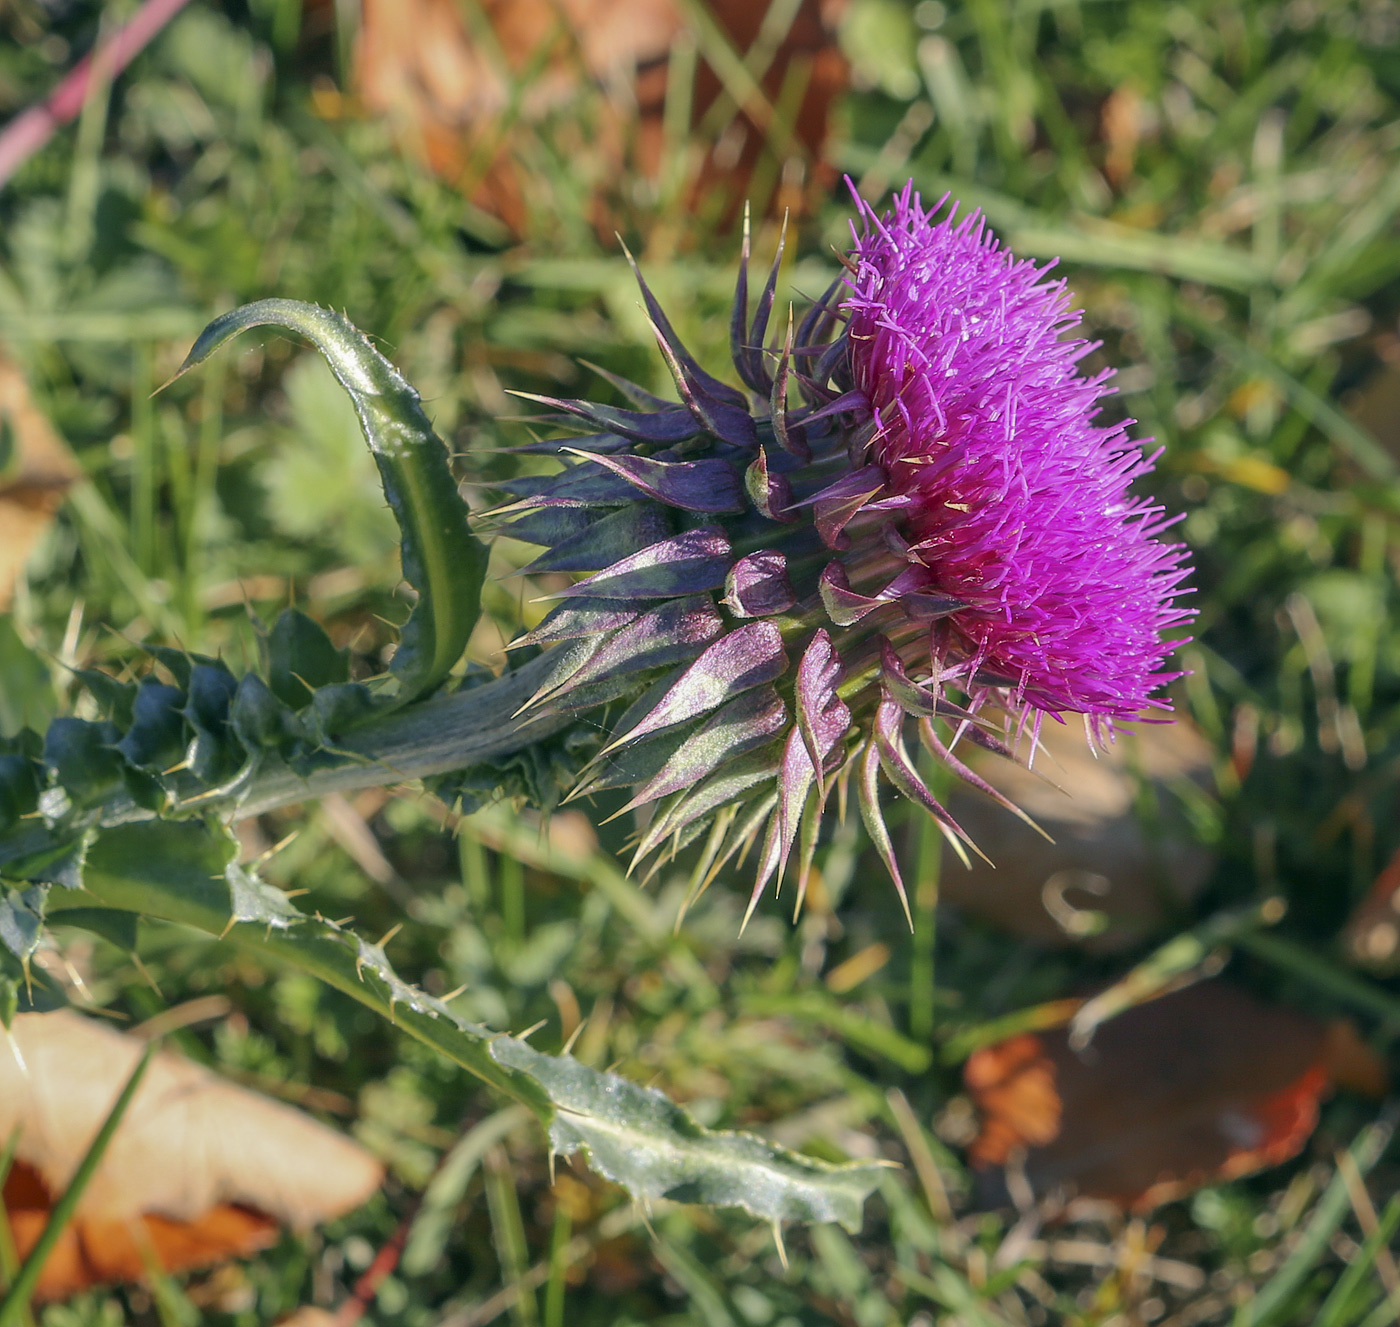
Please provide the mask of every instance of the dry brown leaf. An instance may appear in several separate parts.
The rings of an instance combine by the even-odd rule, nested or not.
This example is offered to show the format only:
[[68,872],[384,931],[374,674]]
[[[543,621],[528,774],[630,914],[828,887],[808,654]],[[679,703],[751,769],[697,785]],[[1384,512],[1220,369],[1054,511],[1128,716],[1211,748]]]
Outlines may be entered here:
[[[278,1224],[306,1227],[351,1210],[365,1201],[382,1181],[382,1166],[359,1145],[294,1109],[245,1090],[172,1053],[160,1052],[153,1061],[40,1283],[40,1298],[59,1298],[94,1283],[141,1278],[150,1252],[170,1271],[250,1253],[275,1239]],[[16,1168],[4,1186],[4,1198],[21,1252],[32,1246],[56,1194],[63,1191],[141,1053],[144,1042],[69,1012],[19,1015],[8,1040],[0,1039],[0,1140],[19,1130]]]
[[1133,174],[1137,150],[1143,136],[1144,106],[1142,96],[1132,84],[1121,84],[1106,99],[1101,112],[1101,128],[1106,147],[1104,172],[1110,182],[1120,188],[1128,182]]
[[969,1056],[963,1077],[981,1118],[981,1131],[968,1150],[985,1198],[996,1202],[1005,1190],[1000,1167],[1017,1166],[1038,1197],[1055,1190],[1111,1201],[1131,1210],[1146,1210],[1203,1186],[1281,1163],[1299,1152],[1316,1125],[1320,1098],[1335,1084],[1376,1095],[1385,1091],[1385,1068],[1347,1024],[1328,1025],[1290,1010],[1269,1006],[1221,982],[1211,980],[1129,1010],[1100,1027],[1085,1052],[1071,1051],[1064,1028],[1017,1035]]
[[335,1327],[337,1319],[335,1314],[316,1306],[304,1306],[287,1317],[278,1320],[275,1327]]
[[1396,852],[1376,879],[1366,897],[1358,906],[1343,931],[1342,936],[1347,951],[1356,963],[1380,974],[1390,974],[1400,970],[1400,851]]
[[[587,146],[613,165],[604,176],[614,182],[629,173],[654,178],[662,167],[667,68],[672,46],[687,24],[678,0],[480,0],[475,24],[456,0],[363,0],[355,66],[356,93],[364,108],[389,120],[401,144],[442,177],[465,186],[475,202],[519,231],[527,216],[518,158],[519,135],[532,133],[543,117],[572,103],[589,83],[608,92]],[[791,131],[798,174],[773,191],[770,210],[802,206],[806,186],[825,187],[831,173],[821,164],[831,103],[847,84],[847,67],[832,37],[845,0],[802,0],[791,25],[759,81],[770,104],[794,102]],[[731,119],[694,174],[692,197],[711,199],[718,190],[731,210],[741,202],[763,150],[766,130],[747,110]],[[741,55],[753,46],[768,7],[754,0],[712,0],[709,10]],[[703,59],[698,66],[692,97],[692,125],[699,125],[721,93],[721,81]],[[600,200],[599,229],[611,225]]]
[[1141,778],[1160,796],[1158,803],[1169,809],[1175,799],[1167,789],[1178,780],[1203,778],[1210,769],[1211,748],[1188,721],[1122,730],[1109,750],[1094,752],[1078,724],[1045,723],[1033,771],[997,758],[980,759],[964,754],[982,774],[1053,837],[1053,844],[978,793],[954,791],[952,812],[992,859],[993,867],[975,859],[970,870],[953,863],[942,871],[942,899],[978,917],[1027,938],[1051,944],[1081,943],[1101,952],[1129,946],[1162,921],[1164,899],[1190,900],[1212,868],[1212,856],[1191,838],[1185,824],[1167,815],[1149,836],[1133,810]]
[[35,405],[21,371],[0,351],[0,426],[8,443],[0,457],[0,613],[9,608],[19,576],[33,548],[50,523],[67,490],[80,474],[76,461],[45,416]]

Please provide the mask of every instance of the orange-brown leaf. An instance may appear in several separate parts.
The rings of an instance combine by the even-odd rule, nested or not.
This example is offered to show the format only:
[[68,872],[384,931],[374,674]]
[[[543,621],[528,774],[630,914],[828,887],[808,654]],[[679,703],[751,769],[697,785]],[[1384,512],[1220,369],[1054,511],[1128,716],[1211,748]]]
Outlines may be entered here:
[[1358,906],[1343,931],[1343,940],[1347,950],[1355,962],[1374,972],[1388,974],[1400,970],[1400,851],[1397,851],[1377,877],[1366,897]]
[[[527,180],[517,165],[524,139],[537,132],[543,119],[599,87],[608,93],[591,104],[589,150],[613,165],[601,178],[655,177],[662,167],[667,59],[687,19],[677,0],[482,0],[472,23],[457,0],[363,0],[355,69],[357,94],[365,109],[388,119],[405,149],[424,160],[435,173],[468,189],[476,203],[518,230],[525,221]],[[791,130],[795,172],[772,197],[772,209],[801,204],[817,172],[800,169],[804,152],[820,168],[831,103],[847,84],[847,67],[833,37],[844,0],[802,0],[787,32],[759,79],[769,106],[798,92]],[[690,186],[696,198],[721,196],[731,209],[741,203],[765,146],[777,130],[755,106],[730,110],[730,126],[697,164]],[[710,0],[712,18],[741,55],[754,43],[768,6],[760,0]],[[722,92],[721,80],[702,58],[697,71],[691,103],[691,123],[698,126]],[[600,210],[599,229],[610,234],[610,223]]]
[[[245,1257],[276,1242],[278,1221],[250,1208],[221,1203],[190,1222],[150,1214],[122,1219],[76,1217],[64,1231],[44,1267],[34,1297],[40,1301],[62,1300],[95,1285],[142,1280],[151,1263],[170,1273],[197,1268],[233,1258]],[[53,1197],[32,1166],[17,1161],[5,1183],[3,1197],[19,1257],[26,1257],[37,1241],[49,1217]]]
[[[157,1055],[78,1206],[75,1218],[45,1270],[40,1295],[56,1297],[90,1284],[140,1278],[150,1258],[171,1272],[249,1253],[271,1242],[280,1223],[301,1227],[333,1218],[363,1203],[382,1181],[382,1167],[362,1147],[296,1110],[241,1088],[170,1052]],[[12,1040],[0,1039],[0,1139],[19,1131],[16,1164],[3,1192],[17,1241],[23,1251],[36,1240],[55,1195],[63,1191],[142,1050],[142,1041],[71,1013],[21,1015],[13,1021]]]
[[[1344,1059],[1364,1062],[1368,1054],[1355,1037],[1340,1039],[1318,1020],[1263,1003],[1221,982],[1206,982],[1136,1007],[1100,1027],[1087,1051],[1073,1052],[1063,1029],[1018,1035],[972,1054],[965,1067],[965,1082],[983,1121],[969,1154],[989,1198],[997,1193],[996,1167],[1017,1162],[1038,1195],[1060,1188],[1142,1211],[1202,1186],[1278,1164],[1299,1152],[1317,1123],[1319,1102]],[[1365,1069],[1351,1068],[1352,1076],[1381,1073],[1373,1055]]]

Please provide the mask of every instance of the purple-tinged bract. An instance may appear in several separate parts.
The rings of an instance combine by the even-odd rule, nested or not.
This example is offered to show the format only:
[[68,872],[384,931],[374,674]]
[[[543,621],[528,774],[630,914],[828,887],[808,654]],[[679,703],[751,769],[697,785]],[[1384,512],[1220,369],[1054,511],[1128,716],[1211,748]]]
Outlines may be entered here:
[[548,550],[525,570],[579,575],[547,619],[516,644],[547,647],[556,659],[527,711],[587,715],[606,738],[573,795],[632,788],[626,810],[654,804],[637,855],[660,860],[698,844],[697,889],[736,857],[757,863],[750,908],[794,856],[800,902],[832,791],[844,808],[852,788],[873,843],[904,894],[881,803],[882,783],[922,807],[962,853],[968,837],[923,781],[910,739],[964,782],[1006,802],[956,751],[965,742],[1010,758],[1023,735],[1033,748],[1042,714],[1083,713],[1096,739],[1108,740],[1113,723],[1158,706],[1174,632],[1190,615],[1174,603],[1185,571],[1182,549],[1157,541],[1168,520],[1128,487],[1152,466],[1122,427],[1096,422],[1107,376],[1085,377],[1076,367],[1091,347],[1065,336],[1075,325],[1063,284],[1000,250],[980,219],[935,221],[908,187],[883,219],[864,204],[847,274],[774,341],[769,335],[778,262],[750,315],[746,240],[731,325],[733,363],[746,393],[708,374],[685,349],[645,282],[641,294],[680,399],[671,404],[614,377],[638,410],[544,397],[541,423],[573,434],[522,450],[556,449],[563,470],[507,482],[509,533]]
[[965,604],[945,620],[949,649],[975,670],[1005,679],[1037,709],[1130,719],[1151,705],[1151,695],[1168,678],[1162,663],[1175,643],[1163,638],[1190,615],[1172,602],[1184,573],[1182,548],[1156,541],[1167,522],[1159,508],[1127,491],[1152,465],[1120,424],[1101,426],[1095,420],[1109,373],[1086,377],[1077,366],[1093,345],[1067,336],[1079,321],[1064,284],[1001,248],[978,214],[936,221],[907,185],[884,220],[860,202],[864,227],[855,238],[848,300],[850,365],[855,386],[868,400],[875,425],[869,453],[887,475],[886,510],[901,512],[904,536],[940,591]]

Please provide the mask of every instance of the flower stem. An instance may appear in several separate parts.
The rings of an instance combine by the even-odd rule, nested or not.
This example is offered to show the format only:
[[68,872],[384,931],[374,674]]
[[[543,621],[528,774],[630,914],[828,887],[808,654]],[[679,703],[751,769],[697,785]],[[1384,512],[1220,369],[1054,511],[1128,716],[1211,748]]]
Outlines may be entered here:
[[573,715],[513,716],[533,695],[552,660],[544,656],[491,682],[421,702],[364,723],[347,733],[336,749],[344,753],[344,760],[303,775],[284,765],[272,765],[258,773],[250,789],[234,809],[237,818],[247,818],[281,806],[326,795],[443,774],[511,754],[559,732],[575,721]]
[[[480,765],[518,752],[569,727],[576,719],[570,715],[514,716],[535,692],[554,661],[544,655],[492,681],[447,695],[435,696],[364,722],[337,740],[336,759],[309,772],[301,772],[268,757],[246,787],[214,796],[191,780],[187,793],[164,812],[147,811],[122,792],[63,821],[60,832],[67,838],[87,829],[160,819],[176,819],[196,813],[217,814],[232,820],[246,819],[286,805],[312,800],[333,793],[396,784]],[[56,832],[37,818],[27,818],[10,833],[0,837],[0,866],[53,849]]]

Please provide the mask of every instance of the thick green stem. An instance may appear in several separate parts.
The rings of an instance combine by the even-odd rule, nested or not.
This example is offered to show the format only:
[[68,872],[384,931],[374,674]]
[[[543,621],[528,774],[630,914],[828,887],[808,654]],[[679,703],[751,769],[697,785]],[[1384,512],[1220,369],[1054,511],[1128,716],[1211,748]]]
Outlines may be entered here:
[[283,765],[271,765],[257,773],[250,788],[231,809],[234,818],[246,818],[288,804],[339,792],[403,782],[454,771],[512,754],[571,726],[574,716],[512,717],[534,693],[552,660],[542,657],[489,683],[449,695],[435,697],[372,720],[350,731],[336,749],[345,753],[344,759],[304,776]]
[[[534,693],[552,661],[542,657],[493,681],[454,694],[438,696],[381,715],[351,730],[340,740],[334,761],[303,774],[278,761],[266,760],[248,786],[237,792],[214,798],[192,782],[182,800],[164,817],[139,807],[124,792],[64,821],[61,832],[66,839],[86,829],[178,816],[182,812],[202,812],[232,820],[245,819],[279,807],[339,792],[400,783],[445,773],[509,756],[567,728],[575,719],[571,716],[513,717]],[[38,817],[25,820],[0,842],[0,862],[23,860],[54,846],[55,834]]]

